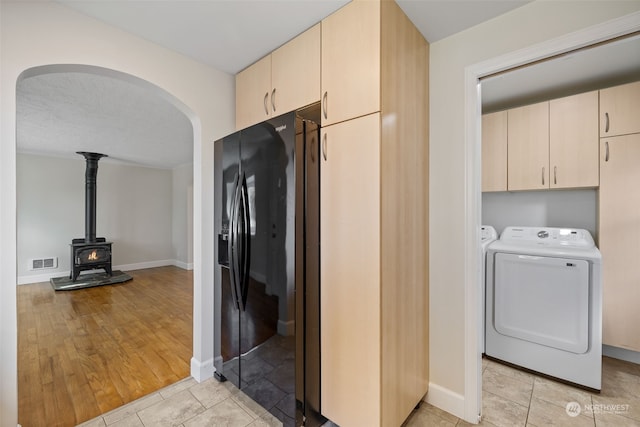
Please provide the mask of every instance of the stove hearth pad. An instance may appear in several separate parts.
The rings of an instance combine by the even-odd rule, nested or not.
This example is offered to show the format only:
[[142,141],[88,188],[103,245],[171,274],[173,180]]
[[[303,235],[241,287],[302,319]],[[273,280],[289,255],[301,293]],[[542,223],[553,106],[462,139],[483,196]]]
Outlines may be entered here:
[[123,283],[133,279],[130,275],[119,270],[114,270],[111,275],[105,272],[101,272],[80,274],[74,282],[70,276],[55,278],[51,278],[50,282],[55,291],[64,290],[72,290],[84,288],[122,283]]

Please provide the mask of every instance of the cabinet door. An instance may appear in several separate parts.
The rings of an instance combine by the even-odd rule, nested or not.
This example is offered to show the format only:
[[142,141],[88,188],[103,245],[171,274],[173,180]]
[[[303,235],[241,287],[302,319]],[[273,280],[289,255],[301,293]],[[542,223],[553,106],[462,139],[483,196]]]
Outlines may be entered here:
[[348,426],[352,425],[373,426],[380,425],[380,191],[380,114],[374,114],[323,128],[322,133],[321,189],[321,350],[322,414],[338,424]]
[[482,192],[507,191],[507,110],[494,113],[482,115]]
[[270,101],[269,99],[271,88],[271,55],[268,55],[236,75],[236,129],[240,130],[254,124],[259,123],[271,117]]
[[600,90],[600,136],[604,137],[636,133],[640,133],[640,81]]
[[320,24],[317,24],[272,53],[271,76],[272,87],[269,104],[273,117],[303,107],[320,100]]
[[598,92],[594,91],[550,101],[549,107],[550,139],[549,145],[550,155],[550,188],[596,187],[599,183],[599,166],[598,107]]
[[323,126],[372,113],[380,110],[380,5],[378,1],[354,0],[322,21],[322,63],[321,84],[323,116],[322,121]]
[[508,187],[509,191],[518,190],[532,190],[549,188],[549,101],[508,110]]
[[640,179],[640,134],[629,135],[602,139],[600,145],[599,248],[602,254],[603,298],[603,343],[640,352],[640,335],[637,328],[640,323],[640,311],[637,306],[640,299],[640,227],[640,188],[637,184]]

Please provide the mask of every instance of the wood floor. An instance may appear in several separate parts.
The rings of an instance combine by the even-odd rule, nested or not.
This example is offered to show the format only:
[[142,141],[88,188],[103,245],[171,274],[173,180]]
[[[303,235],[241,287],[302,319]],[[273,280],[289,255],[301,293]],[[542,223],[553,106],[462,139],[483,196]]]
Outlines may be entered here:
[[67,291],[54,291],[48,282],[17,286],[18,324],[18,372],[19,422],[24,427],[68,427],[83,422],[189,376],[192,345],[193,272],[174,267],[160,267],[128,272],[134,279],[123,284]]

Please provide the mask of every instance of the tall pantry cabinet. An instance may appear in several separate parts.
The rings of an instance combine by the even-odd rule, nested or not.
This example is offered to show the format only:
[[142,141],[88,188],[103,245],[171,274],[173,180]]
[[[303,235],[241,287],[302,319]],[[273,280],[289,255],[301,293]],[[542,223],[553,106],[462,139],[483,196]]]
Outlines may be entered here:
[[321,246],[321,360],[322,414],[341,426],[400,426],[426,393],[428,384],[428,44],[394,1],[355,0],[322,21],[322,79]]
[[640,322],[640,311],[637,306],[640,299],[640,212],[640,130],[640,82],[600,90],[600,180],[599,203],[599,246],[603,259],[603,343],[609,345],[635,351],[640,351],[640,336],[636,327]]

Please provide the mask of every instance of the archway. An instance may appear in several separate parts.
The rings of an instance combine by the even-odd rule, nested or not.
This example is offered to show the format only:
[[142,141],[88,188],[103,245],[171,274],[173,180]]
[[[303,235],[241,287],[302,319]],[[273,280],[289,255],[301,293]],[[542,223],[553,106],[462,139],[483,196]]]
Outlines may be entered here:
[[[183,114],[187,117],[191,127],[193,128],[192,118],[196,115],[181,102],[164,90],[144,80],[128,74],[105,68],[93,66],[64,64],[65,65],[52,65],[30,68],[21,73],[18,79],[17,86],[19,89],[29,79],[43,79],[47,76],[51,77],[55,74],[75,79],[83,84],[82,90],[91,90],[91,87],[87,86],[87,82],[98,82],[95,80],[91,80],[80,76],[90,75],[94,76],[107,77],[111,80],[118,80],[126,83],[126,89],[131,91],[136,90],[132,85],[140,88],[153,94],[154,97],[157,97],[160,103],[169,103],[176,108],[177,114]],[[120,171],[127,168],[131,169],[148,170],[155,174],[158,171],[147,168],[143,168],[124,164],[126,165],[117,165]],[[187,373],[182,375],[188,375],[189,361],[192,353],[186,354],[182,350],[180,358],[184,360],[186,367]],[[20,215],[25,213],[21,211],[21,206],[18,202],[18,242],[20,242]],[[20,177],[24,175],[20,173],[24,160],[17,162],[16,174],[20,183]],[[127,160],[125,153],[117,153],[109,151],[109,153],[114,155],[121,160]],[[25,120],[23,116],[18,116],[16,123],[18,131],[20,131],[20,120]],[[25,195],[24,190],[21,191],[20,185],[17,185],[19,199]],[[16,142],[19,148],[21,140],[21,133],[17,134]],[[194,143],[193,130],[190,135],[191,141],[189,142],[193,147]],[[61,261],[61,270],[69,266],[65,262]],[[66,248],[67,241],[61,241],[60,246]],[[22,264],[20,257],[20,251],[17,251],[19,261],[18,266]],[[103,88],[99,85],[94,88],[98,91]],[[193,153],[189,153],[190,159],[193,162]],[[78,162],[78,160],[65,160],[67,162]],[[53,164],[57,164],[58,159],[53,159]],[[193,312],[193,307],[188,307],[189,312]],[[107,169],[107,163],[100,167]],[[189,350],[193,344],[189,341]],[[60,112],[58,111],[57,118],[60,118]],[[73,149],[69,154],[73,156]],[[99,127],[96,132],[101,132]],[[114,247],[114,253],[118,250]],[[20,276],[20,268],[17,276]],[[85,150],[84,146],[79,149]],[[104,169],[103,173],[109,171]],[[82,194],[77,194],[81,198]],[[100,178],[99,181],[99,190],[100,188]],[[118,221],[109,221],[113,223]],[[64,253],[67,254],[67,248]],[[192,171],[190,176],[193,177]],[[49,215],[53,214],[49,211]],[[104,215],[103,219],[107,219]],[[139,222],[143,218],[139,218]],[[84,421],[80,419],[76,421]],[[106,184],[105,180],[102,181]],[[105,131],[104,127],[102,131]]]

